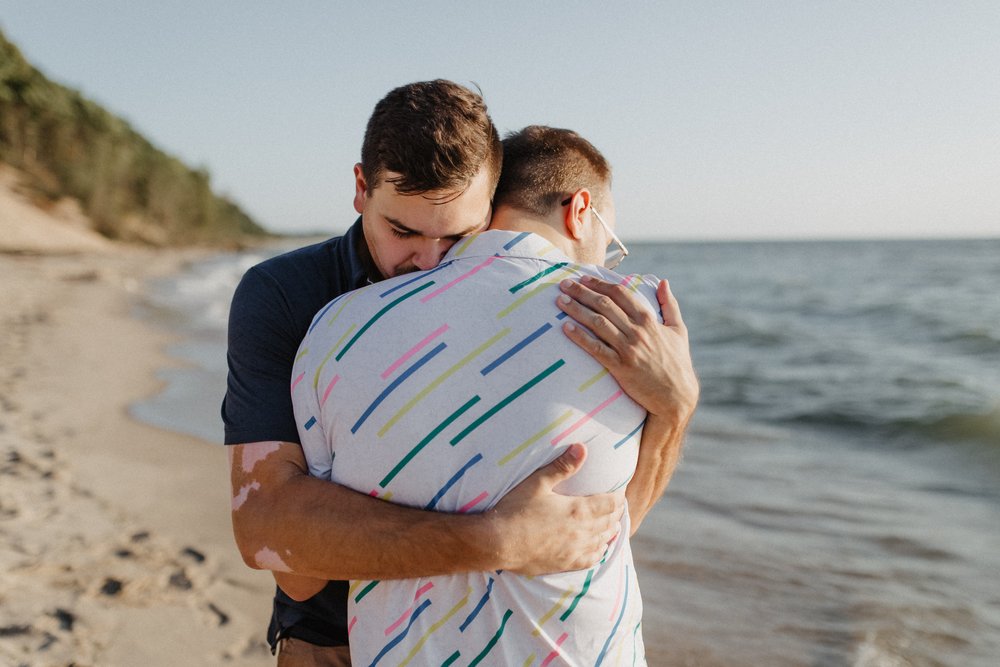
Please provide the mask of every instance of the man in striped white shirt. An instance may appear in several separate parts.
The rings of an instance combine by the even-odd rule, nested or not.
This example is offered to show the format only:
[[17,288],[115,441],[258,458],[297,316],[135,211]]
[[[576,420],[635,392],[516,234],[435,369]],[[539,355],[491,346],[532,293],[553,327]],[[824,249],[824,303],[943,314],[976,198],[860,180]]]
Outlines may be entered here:
[[[435,270],[400,276],[339,297],[318,314],[300,348],[292,379],[293,404],[310,473],[394,503],[453,513],[486,512],[512,487],[576,443],[586,443],[586,464],[558,490],[576,495],[629,491],[638,464],[641,473],[643,425],[661,435],[681,427],[659,397],[625,395],[610,372],[580,347],[601,345],[601,330],[594,338],[571,325],[578,304],[559,295],[569,278],[596,277],[595,286],[619,285],[610,293],[621,317],[643,322],[659,316],[660,307],[686,347],[686,336],[676,303],[652,277],[623,277],[608,270],[627,253],[613,231],[615,217],[607,162],[591,144],[571,131],[532,126],[508,138],[491,229],[455,245]],[[586,570],[531,577],[503,571],[384,581],[352,581],[349,603],[351,656],[353,664],[548,664],[557,658],[570,664],[643,663],[640,598],[628,539],[641,517],[626,513],[601,562]],[[288,576],[282,583],[302,597],[323,585]],[[578,345],[554,330],[563,328]]]

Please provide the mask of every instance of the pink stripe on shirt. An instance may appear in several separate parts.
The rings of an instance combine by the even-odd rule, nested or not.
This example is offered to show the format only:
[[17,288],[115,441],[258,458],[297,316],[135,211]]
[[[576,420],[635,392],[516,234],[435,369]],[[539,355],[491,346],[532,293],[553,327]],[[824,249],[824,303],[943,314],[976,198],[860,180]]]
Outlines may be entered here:
[[482,493],[462,507],[458,511],[458,513],[465,513],[471,509],[480,502],[488,496],[488,492],[484,491]]
[[619,389],[618,391],[561,433],[554,438],[551,442],[552,445],[555,445],[561,440],[590,420],[597,414],[623,395],[623,391]]
[[410,616],[416,604],[416,602],[420,597],[422,595],[434,586],[433,582],[428,582],[416,591],[413,603],[396,621],[385,630],[384,634],[387,636],[393,632],[397,628]]
[[541,664],[540,667],[545,667],[551,663],[555,658],[559,656],[561,646],[568,636],[568,633],[564,632],[559,638],[556,643],[557,649],[551,652]]
[[381,379],[385,379],[390,375],[417,352],[428,344],[433,339],[448,330],[448,324],[444,324],[419,342],[387,368],[381,375]]
[[333,377],[327,386],[325,390],[321,400],[320,405],[323,406],[327,400],[334,386],[340,378],[339,374]]
[[497,256],[492,256],[482,263],[476,266],[469,271],[420,299],[421,303],[424,303],[446,291],[458,283],[462,281],[486,267],[496,260]]

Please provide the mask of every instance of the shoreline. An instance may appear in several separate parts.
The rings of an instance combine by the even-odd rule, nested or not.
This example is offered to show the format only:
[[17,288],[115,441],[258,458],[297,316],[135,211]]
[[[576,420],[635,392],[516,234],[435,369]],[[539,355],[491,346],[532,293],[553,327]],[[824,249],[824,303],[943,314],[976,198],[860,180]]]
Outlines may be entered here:
[[131,313],[134,298],[146,280],[175,272],[205,250],[156,250],[116,245],[104,251],[54,255],[0,254],[0,280],[5,286],[5,306],[0,315],[0,490],[0,662],[19,664],[143,664],[149,667],[185,664],[271,665],[274,659],[263,642],[274,586],[269,574],[248,569],[238,555],[231,533],[225,451],[197,438],[150,426],[130,416],[129,406],[163,389],[156,370],[179,365],[164,349],[178,338]]

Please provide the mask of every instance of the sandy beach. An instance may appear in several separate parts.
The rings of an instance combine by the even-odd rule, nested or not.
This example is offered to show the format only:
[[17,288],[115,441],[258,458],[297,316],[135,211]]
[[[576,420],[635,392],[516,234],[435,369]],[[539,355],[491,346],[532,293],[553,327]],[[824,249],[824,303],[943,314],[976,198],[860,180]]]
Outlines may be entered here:
[[172,363],[161,351],[171,336],[130,316],[132,296],[146,279],[175,270],[199,251],[156,250],[115,245],[56,219],[29,227],[16,198],[6,190],[0,203],[0,235],[6,239],[0,258],[2,294],[0,350],[0,665],[273,665],[263,639],[273,590],[270,575],[248,569],[239,558],[231,536],[225,451],[220,445],[148,427],[128,418],[127,405],[159,390],[154,370]]

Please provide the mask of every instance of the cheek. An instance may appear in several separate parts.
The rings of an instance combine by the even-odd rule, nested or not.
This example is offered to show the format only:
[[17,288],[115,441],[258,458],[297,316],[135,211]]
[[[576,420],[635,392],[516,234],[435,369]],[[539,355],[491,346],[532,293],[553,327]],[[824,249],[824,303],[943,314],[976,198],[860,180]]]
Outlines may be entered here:
[[388,270],[391,265],[391,241],[387,238],[388,232],[378,230],[367,236],[370,242],[370,251],[376,265],[384,275],[388,275]]
[[409,240],[396,238],[390,231],[383,240],[380,253],[386,268],[394,269],[407,262],[414,252],[415,243]]

